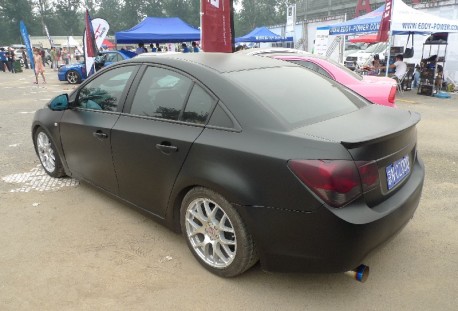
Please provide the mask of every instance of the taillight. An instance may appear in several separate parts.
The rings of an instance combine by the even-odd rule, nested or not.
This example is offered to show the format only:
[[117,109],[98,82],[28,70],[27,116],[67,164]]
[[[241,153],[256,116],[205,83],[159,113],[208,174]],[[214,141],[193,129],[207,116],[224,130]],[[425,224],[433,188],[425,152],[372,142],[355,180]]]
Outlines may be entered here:
[[288,165],[294,174],[319,197],[330,206],[338,208],[343,206],[361,196],[363,192],[370,190],[378,184],[378,172],[376,162],[366,162],[358,161],[358,162],[343,160],[289,160]]
[[379,178],[378,167],[375,161],[368,162],[362,161],[357,161],[356,163],[360,176],[362,185],[363,193],[373,189],[379,185]]
[[395,102],[395,98],[396,94],[397,86],[393,85],[391,89],[388,97],[388,102],[394,104]]

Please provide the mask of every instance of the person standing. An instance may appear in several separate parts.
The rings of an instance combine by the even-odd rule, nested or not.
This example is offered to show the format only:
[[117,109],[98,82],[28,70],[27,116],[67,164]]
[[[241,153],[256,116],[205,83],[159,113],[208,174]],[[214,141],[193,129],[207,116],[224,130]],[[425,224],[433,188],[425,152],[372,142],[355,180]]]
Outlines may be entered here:
[[7,63],[7,55],[6,57],[7,52],[5,52],[4,48],[0,48],[0,66],[2,71],[4,72],[6,71]]
[[200,50],[196,42],[194,40],[192,43],[192,49],[194,53],[196,53],[200,51]]
[[55,71],[57,70],[58,66],[57,52],[55,47],[52,47],[50,52],[51,60],[51,68]]
[[183,42],[182,45],[182,53],[188,53],[190,52],[189,48],[188,48],[186,43]]
[[35,75],[36,81],[33,83],[38,84],[38,75],[41,74],[43,81],[43,83],[46,83],[45,74],[44,76],[45,69],[42,58],[38,49],[35,49],[34,52],[35,71]]
[[64,47],[61,54],[63,63],[66,65],[70,64],[69,63],[69,55],[67,49]]
[[11,48],[10,47],[7,56],[7,65],[8,69],[11,73],[15,73],[14,62],[15,59],[14,50]]
[[43,66],[44,66],[46,65],[45,52],[43,48],[40,50],[40,54],[42,58]]
[[417,64],[415,67],[415,71],[413,75],[412,87],[415,88],[417,88],[419,86],[421,71],[420,66]]
[[140,42],[139,44],[138,42],[138,47],[135,52],[137,53],[135,54],[141,54],[147,52],[147,50],[144,46],[144,43]]
[[25,67],[25,69],[29,69],[28,62],[27,54],[25,48],[21,48],[23,62]]
[[57,59],[57,65],[59,65],[59,63],[61,60],[62,52],[62,48],[58,48],[60,49],[56,51]]

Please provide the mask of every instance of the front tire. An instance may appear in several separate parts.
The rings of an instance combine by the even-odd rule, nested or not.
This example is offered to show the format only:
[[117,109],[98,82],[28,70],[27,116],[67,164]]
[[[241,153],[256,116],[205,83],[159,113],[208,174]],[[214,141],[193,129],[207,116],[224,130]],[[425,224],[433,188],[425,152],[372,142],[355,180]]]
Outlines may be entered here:
[[66,79],[68,83],[73,84],[77,84],[81,83],[82,78],[78,72],[74,70],[69,70],[66,75]]
[[182,202],[180,217],[181,228],[189,248],[195,257],[206,269],[215,274],[222,277],[233,277],[241,274],[254,265],[258,259],[254,241],[242,219],[238,213],[230,203],[217,193],[208,189],[200,187],[196,187],[189,191],[184,198]]
[[35,146],[37,154],[43,167],[47,174],[53,177],[57,178],[65,176],[65,172],[62,163],[58,154],[52,141],[46,132],[40,127],[35,133],[34,138]]

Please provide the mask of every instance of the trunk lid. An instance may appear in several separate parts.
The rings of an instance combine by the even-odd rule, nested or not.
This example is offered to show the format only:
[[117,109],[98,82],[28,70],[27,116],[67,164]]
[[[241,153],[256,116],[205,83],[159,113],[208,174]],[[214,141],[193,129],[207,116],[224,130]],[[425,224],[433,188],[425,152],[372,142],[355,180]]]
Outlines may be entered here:
[[[416,150],[417,134],[415,125],[421,120],[418,113],[376,105],[371,105],[351,113],[296,129],[295,133],[322,140],[339,143],[345,147],[351,155],[354,161],[375,161],[379,172],[379,186],[365,193],[365,200],[369,206],[373,206],[394,193],[409,179],[416,157]],[[407,156],[409,172],[403,179],[401,173],[398,182],[393,187],[392,182],[388,183],[387,168],[395,166]],[[404,174],[406,168],[402,168]]]

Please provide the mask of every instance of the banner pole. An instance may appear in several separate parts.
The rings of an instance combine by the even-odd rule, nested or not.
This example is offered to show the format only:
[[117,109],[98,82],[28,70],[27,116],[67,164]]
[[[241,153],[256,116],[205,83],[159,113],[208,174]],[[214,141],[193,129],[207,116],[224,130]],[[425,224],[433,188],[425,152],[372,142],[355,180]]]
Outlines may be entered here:
[[389,31],[388,44],[387,46],[388,52],[385,67],[385,76],[388,77],[389,68],[390,64],[391,50],[391,43],[393,34],[392,29],[393,11],[395,3],[395,1],[392,1],[390,7],[390,27]]

